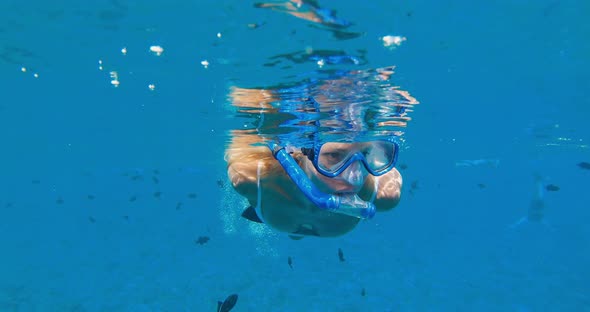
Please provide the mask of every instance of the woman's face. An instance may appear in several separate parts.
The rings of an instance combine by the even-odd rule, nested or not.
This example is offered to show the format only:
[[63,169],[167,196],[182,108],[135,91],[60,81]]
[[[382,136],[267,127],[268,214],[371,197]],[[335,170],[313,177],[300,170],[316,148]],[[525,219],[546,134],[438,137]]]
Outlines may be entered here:
[[[312,162],[306,158],[306,165],[305,167],[309,177],[316,186],[322,191],[328,193],[358,193],[362,188],[369,173],[360,161],[356,161],[352,163],[339,175],[333,178],[327,177],[317,171]],[[342,144],[342,147],[332,143],[331,148],[337,150],[341,150],[344,146],[351,147],[350,144]],[[357,147],[353,147],[354,150]]]

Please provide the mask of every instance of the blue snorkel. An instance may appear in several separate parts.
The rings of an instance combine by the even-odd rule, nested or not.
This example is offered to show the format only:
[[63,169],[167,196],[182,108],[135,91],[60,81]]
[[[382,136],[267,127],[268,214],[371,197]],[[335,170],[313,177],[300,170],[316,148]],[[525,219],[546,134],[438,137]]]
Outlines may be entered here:
[[287,151],[276,143],[271,141],[268,145],[274,157],[281,165],[289,176],[307,198],[319,208],[323,210],[347,215],[363,219],[370,219],[376,214],[376,208],[374,204],[363,200],[356,194],[352,195],[340,196],[332,194],[327,194],[319,190],[313,183],[299,165]]

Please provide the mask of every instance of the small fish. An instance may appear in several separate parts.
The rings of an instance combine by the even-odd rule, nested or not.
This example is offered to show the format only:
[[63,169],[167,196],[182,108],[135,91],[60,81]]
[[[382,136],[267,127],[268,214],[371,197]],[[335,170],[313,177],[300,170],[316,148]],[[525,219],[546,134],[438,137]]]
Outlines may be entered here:
[[361,296],[365,297],[366,295],[366,291],[364,287],[361,289]]
[[89,220],[91,223],[95,223],[97,221],[91,216],[90,215]]
[[219,179],[217,180],[217,184],[219,188],[223,188],[225,186],[225,182],[223,180]]
[[134,195],[130,197],[129,200],[131,202],[133,202],[137,200],[137,196]]
[[229,296],[223,301],[224,302],[218,301],[217,312],[227,312],[231,311],[236,304],[238,299],[238,295],[237,294],[233,294]]
[[401,170],[404,170],[408,168],[409,167],[405,164],[400,164],[399,167]]
[[155,184],[159,184],[159,180],[155,175],[154,177],[153,175],[152,180],[154,183]]
[[158,169],[154,169],[153,172],[153,174],[157,175],[161,174],[160,173]]
[[260,22],[258,23],[251,23],[247,24],[248,28],[252,29],[256,29],[266,24],[264,23],[266,22]]
[[131,180],[136,181],[143,180],[143,177],[140,175],[135,175],[131,177]]
[[178,202],[176,206],[176,210],[180,210],[183,204],[182,202]]
[[195,199],[197,196],[197,194],[195,193],[189,193],[187,196],[192,199]]
[[478,183],[477,186],[481,189],[487,188],[486,187],[486,185],[482,183]]
[[342,249],[340,248],[338,248],[338,253],[339,261],[341,262],[345,262],[345,260]]
[[581,162],[577,164],[579,168],[586,170],[590,170],[590,163],[586,162]]
[[412,195],[414,195],[414,191],[418,189],[419,189],[419,181],[417,180],[413,180],[410,186],[409,194]]
[[122,217],[127,221],[129,221],[129,217],[130,216],[126,215]]
[[196,244],[203,245],[207,243],[210,239],[208,236],[199,236],[195,241]]
[[95,196],[90,194],[91,195],[87,195],[87,199],[92,200],[96,199],[95,198]]
[[289,255],[288,260],[289,261],[287,261],[290,268],[293,269],[292,263],[292,259]]
[[545,189],[548,191],[553,191],[553,192],[561,190],[560,189],[560,187],[556,185],[552,184],[547,184],[549,185],[546,185]]
[[32,182],[31,180],[32,184],[40,184],[40,180],[32,180]]
[[162,192],[158,191],[153,193],[154,197],[160,199],[161,197]]
[[63,204],[64,202],[64,201],[61,197],[57,199],[56,202],[58,204]]
[[9,208],[13,207],[13,203],[9,202],[5,204],[5,208]]

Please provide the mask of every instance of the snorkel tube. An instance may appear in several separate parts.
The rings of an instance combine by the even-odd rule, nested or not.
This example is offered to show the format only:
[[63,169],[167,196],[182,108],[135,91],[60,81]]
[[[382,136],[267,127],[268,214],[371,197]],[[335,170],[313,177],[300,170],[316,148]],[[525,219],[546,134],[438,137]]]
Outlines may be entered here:
[[308,177],[301,167],[285,149],[276,143],[271,141],[268,145],[274,157],[281,165],[289,176],[308,199],[316,205],[320,209],[328,211],[347,215],[363,219],[370,219],[376,214],[376,208],[373,203],[362,200],[357,194],[344,196],[340,196],[332,194],[327,194],[319,190]]

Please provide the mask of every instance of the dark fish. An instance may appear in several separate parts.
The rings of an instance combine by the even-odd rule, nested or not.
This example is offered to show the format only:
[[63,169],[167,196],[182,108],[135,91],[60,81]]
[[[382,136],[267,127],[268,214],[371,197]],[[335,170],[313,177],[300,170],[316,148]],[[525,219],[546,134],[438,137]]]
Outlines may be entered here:
[[482,183],[480,183],[476,185],[481,189],[486,188],[486,185]]
[[90,201],[91,200],[95,199],[95,196],[93,195],[87,195],[87,197]]
[[89,220],[91,223],[95,223],[97,221],[91,216],[90,215]]
[[162,192],[158,191],[153,193],[154,197],[159,199],[161,196]]
[[559,191],[560,189],[560,187],[556,185],[552,184],[548,184],[550,185],[546,185],[545,189],[548,191]]
[[217,184],[219,188],[223,188],[225,186],[225,182],[223,180],[219,179],[217,180]]
[[153,176],[152,179],[155,184],[159,184],[159,179],[157,177]]
[[251,23],[247,24],[248,28],[255,29],[260,27],[266,24],[264,23],[266,22],[260,22],[258,23]]
[[237,294],[233,294],[229,296],[223,301],[224,302],[218,301],[217,312],[227,312],[231,311],[236,304],[238,299],[238,295]]
[[160,174],[159,170],[155,169],[154,168],[153,172],[155,175],[159,175]]
[[289,255],[288,260],[289,261],[287,261],[290,268],[293,269],[292,263],[292,259]]
[[137,200],[137,196],[133,195],[135,196],[131,196],[129,199],[130,202],[133,202]]
[[13,203],[9,202],[5,204],[5,208],[9,208],[13,207]]
[[125,216],[122,217],[127,221],[129,221],[129,216],[125,215]]
[[176,206],[176,210],[180,210],[183,204],[181,203],[183,202],[178,202]]
[[32,180],[32,184],[40,184],[40,180]]
[[143,180],[143,177],[140,175],[135,175],[131,177],[131,180],[136,181]]
[[586,162],[581,162],[577,164],[581,169],[590,170],[590,163]]
[[208,236],[199,236],[195,241],[196,244],[203,245],[207,243],[210,239]]
[[412,182],[411,185],[411,189],[414,190],[418,189],[419,188],[418,181],[419,180],[416,180]]
[[338,248],[338,254],[339,260],[340,262],[344,262],[345,260],[342,249],[340,248]]
[[196,198],[197,196],[197,194],[195,193],[189,193],[187,196],[192,199]]
[[58,204],[63,204],[64,202],[64,201],[61,197],[57,199],[56,202]]
[[364,287],[361,289],[361,296],[364,296],[362,297],[366,296],[366,291]]
[[408,168],[409,167],[405,164],[400,164],[399,167],[401,170],[404,170]]

